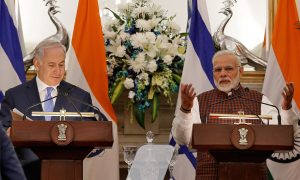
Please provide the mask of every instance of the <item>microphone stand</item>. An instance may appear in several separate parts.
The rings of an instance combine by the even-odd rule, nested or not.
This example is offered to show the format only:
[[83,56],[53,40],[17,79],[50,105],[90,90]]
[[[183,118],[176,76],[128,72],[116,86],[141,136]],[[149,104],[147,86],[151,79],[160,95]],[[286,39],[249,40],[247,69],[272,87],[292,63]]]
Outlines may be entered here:
[[[209,110],[211,106],[218,104],[235,99],[235,98],[239,98],[247,100],[258,103],[273,107],[277,110],[278,117],[277,115],[278,123],[278,125],[281,125],[281,117],[280,112],[277,106],[276,106],[272,104],[267,103],[258,101],[251,99],[246,98],[241,96],[240,94],[235,94],[237,95],[233,95],[228,98],[211,104],[207,106],[206,110],[205,111],[205,121],[203,121],[204,124],[207,123],[208,117],[207,119],[208,110]],[[242,100],[242,104],[245,106],[251,111],[251,109],[245,105],[243,101]],[[245,91],[249,92],[249,88],[245,88]],[[256,113],[255,115],[262,121],[262,120]],[[233,94],[232,91],[229,91],[232,93],[228,93],[230,94]]]
[[[98,115],[100,120],[103,121],[107,121],[106,117],[102,114],[98,107],[94,106],[83,101],[78,99],[71,96],[65,95],[66,97],[73,101],[75,101],[87,106],[93,108],[95,111],[96,109],[96,111]],[[97,119],[96,117],[97,121],[100,121]]]
[[73,84],[71,87],[65,90],[63,90],[60,88],[59,87],[59,91],[58,93],[63,96],[67,98],[70,103],[71,101],[72,106],[75,108],[78,113],[79,114],[80,114],[82,120],[82,116],[80,112],[73,102],[74,102],[74,101],[87,106],[95,110],[96,110],[97,114],[96,112],[97,115],[98,113],[99,119],[96,118],[96,119],[98,122],[100,118],[101,121],[107,121],[107,119],[101,112],[99,108],[95,106],[85,102],[79,99],[75,98],[71,96],[69,96],[70,92],[72,91],[75,86]]
[[239,98],[254,102],[262,104],[273,107],[277,110],[278,115],[277,116],[278,121],[278,125],[281,125],[281,117],[280,112],[277,106],[276,106],[272,104],[261,102],[251,99],[250,99],[237,95]]
[[76,111],[80,116],[81,121],[83,121],[83,117],[82,114],[75,105],[72,100],[70,100],[68,96],[64,96],[67,98],[68,102],[70,102],[72,106],[73,106]]
[[21,119],[25,120],[27,115],[29,111],[29,110],[33,109],[33,108],[38,106],[39,105],[40,105],[45,102],[58,97],[59,95],[60,97],[59,93],[58,95],[52,97],[44,100],[45,101],[42,101],[31,106],[26,109],[24,115],[23,113],[23,118]]
[[235,96],[229,96],[229,98],[216,102],[213,103],[208,105],[205,110],[205,116],[204,120],[206,121],[203,121],[203,124],[206,124],[208,120],[208,114],[207,116],[208,112],[208,111],[211,107],[211,106],[219,104],[224,102],[229,101],[236,98]]
[[[242,105],[248,109],[251,113],[252,114],[256,116],[261,122],[262,124],[263,122],[263,121],[260,116],[252,111],[250,107],[249,109],[249,106],[245,104],[243,100],[244,100],[244,99],[240,93],[235,93],[237,94],[233,96],[237,96],[237,97],[242,99],[241,104],[242,102]],[[258,102],[260,104],[263,102]],[[248,93],[248,89],[247,87],[247,91]],[[269,126],[269,122],[268,120],[268,124]]]
[[[246,105],[243,101],[241,101],[243,106],[246,107],[247,109],[249,109],[250,112],[251,112],[251,114],[255,115],[261,122],[263,124],[263,121],[260,116],[252,111],[251,108],[249,108],[249,106]],[[269,125],[269,121],[268,121],[268,125]],[[244,99],[240,97],[241,99]],[[238,96],[239,97],[239,96]]]

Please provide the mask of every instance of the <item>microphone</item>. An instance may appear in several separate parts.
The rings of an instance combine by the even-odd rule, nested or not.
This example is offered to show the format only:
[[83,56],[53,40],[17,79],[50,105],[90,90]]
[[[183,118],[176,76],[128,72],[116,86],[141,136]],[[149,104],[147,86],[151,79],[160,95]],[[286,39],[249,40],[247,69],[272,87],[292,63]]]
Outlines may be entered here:
[[[82,116],[80,112],[73,102],[74,101],[89,107],[95,110],[96,112],[96,113],[101,121],[107,121],[107,119],[101,112],[99,108],[91,104],[85,102],[77,98],[70,96],[70,92],[72,91],[75,86],[73,84],[71,87],[64,91],[62,90],[60,90],[59,94],[67,98],[72,105],[80,115],[82,119]],[[97,118],[95,119],[98,121],[100,121]]]
[[231,91],[227,93],[227,96],[229,96],[225,99],[212,103],[207,106],[206,107],[205,112],[204,110],[205,114],[204,118],[201,118],[202,123],[205,124],[206,124],[208,119],[207,117],[208,111],[212,106],[223,103],[227,101],[230,101],[238,97],[234,96],[232,96],[232,92]]
[[[201,118],[201,121],[204,123],[206,123],[208,118],[207,117],[208,111],[211,107],[212,106],[222,103],[227,102],[225,101],[230,101],[234,99],[239,98],[247,100],[261,104],[262,104],[276,108],[278,115],[278,124],[281,125],[281,116],[279,110],[275,105],[259,101],[258,101],[251,99],[243,97],[242,95],[237,93],[232,93],[234,92],[238,92],[233,89],[227,93],[228,97],[228,98],[210,104],[206,107],[205,114],[204,118]],[[241,102],[242,104],[251,111],[251,113],[255,115],[263,122],[261,118],[256,114],[252,113],[251,108],[249,108],[242,100]],[[245,90],[247,92],[249,92],[250,91],[248,87],[246,87]]]
[[[272,104],[267,103],[259,101],[258,101],[251,99],[240,96],[242,95],[238,95],[236,96],[242,99],[248,100],[254,102],[262,104],[273,107],[277,110],[277,115],[278,113],[277,117],[278,121],[278,125],[281,125],[281,117],[280,112],[277,106],[276,106]],[[248,92],[250,91],[248,87],[247,88],[246,86],[245,91]]]
[[75,105],[71,99],[70,101],[70,98],[68,96],[70,91],[75,87],[73,86],[72,86],[65,91],[61,90],[61,88],[58,88],[58,94],[67,98],[68,102],[73,106],[76,111],[80,116],[81,121],[83,121],[83,117],[80,111],[79,110]]
[[[29,111],[30,110],[40,105],[45,102],[53,99],[59,97],[57,96],[61,96],[58,94],[57,95],[50,98],[46,99],[45,100],[38,103],[34,104],[31,106],[30,106],[26,109],[24,115],[23,113],[23,118],[21,119],[25,120],[27,115]],[[58,90],[58,87],[57,88]]]
[[72,100],[71,101],[67,95],[66,97],[69,103],[71,103],[71,104],[74,108],[76,111],[80,116],[81,121],[83,121],[83,118],[81,113],[75,105]]
[[[263,121],[259,115],[253,112],[249,106],[244,103],[244,101],[241,101],[242,105],[248,109],[251,113],[252,114],[254,114],[261,122],[262,124],[263,122]],[[240,99],[244,99],[241,94],[236,91],[236,93],[235,93],[237,97],[242,98]],[[247,86],[245,89],[246,92],[249,92],[249,88]],[[234,90],[233,88],[231,92],[235,91]],[[259,104],[262,102],[258,102]],[[269,122],[268,120],[268,124],[269,126]]]
[[[60,86],[57,86],[57,93],[58,91],[57,95],[50,98],[46,99],[45,100],[38,103],[34,104],[31,106],[30,106],[26,109],[24,114],[23,115],[23,120],[25,120],[27,115],[29,111],[29,110],[33,109],[33,108],[38,106],[45,102],[53,99],[63,95],[64,94],[59,93],[61,92],[61,90]],[[67,90],[71,89],[73,88],[70,88]]]

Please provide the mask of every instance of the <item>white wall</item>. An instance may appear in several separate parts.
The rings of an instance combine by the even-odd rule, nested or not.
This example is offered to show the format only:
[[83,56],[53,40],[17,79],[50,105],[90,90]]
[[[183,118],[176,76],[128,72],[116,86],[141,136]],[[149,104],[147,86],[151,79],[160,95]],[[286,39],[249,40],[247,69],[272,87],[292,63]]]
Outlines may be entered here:
[[[250,49],[254,48],[263,41],[266,16],[266,0],[239,0],[232,9],[234,13],[233,17],[227,26],[225,33],[232,36],[240,41]],[[45,2],[41,0],[19,0],[25,44],[27,52],[31,51],[35,46],[39,42],[45,38],[55,33],[55,28],[47,14],[48,7],[45,6]],[[168,15],[170,16],[176,14],[175,21],[181,26],[181,30],[185,32],[187,17],[187,2],[184,0],[153,0],[154,3],[160,4],[163,8],[168,10]],[[58,0],[57,4],[60,8],[61,13],[57,14],[57,16],[66,27],[71,38],[76,14],[78,0]],[[219,24],[225,16],[222,14],[217,13],[223,6],[222,2],[225,0],[207,0],[207,3],[212,33],[215,32]],[[100,8],[101,9],[106,6],[114,10],[117,8],[114,4],[129,1],[127,0],[98,0]],[[105,24],[105,18],[102,18],[102,23]]]
[[[56,31],[55,27],[49,18],[47,12],[49,8],[45,6],[45,2],[41,0],[19,0],[21,18],[23,31],[24,40],[27,51],[31,51],[38,43],[47,37],[53,35]],[[78,0],[74,1],[68,0],[60,1],[56,4],[61,7],[59,9],[62,13],[58,13],[57,16],[67,29],[69,33],[72,33],[73,25],[75,21],[76,12],[77,8],[77,4]]]

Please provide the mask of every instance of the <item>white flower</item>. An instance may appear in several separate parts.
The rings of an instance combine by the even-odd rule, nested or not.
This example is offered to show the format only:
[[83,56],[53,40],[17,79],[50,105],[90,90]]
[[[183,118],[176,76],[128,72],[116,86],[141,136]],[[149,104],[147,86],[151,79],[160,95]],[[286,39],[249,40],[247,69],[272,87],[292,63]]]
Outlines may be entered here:
[[121,31],[119,35],[122,41],[128,40],[130,37],[130,35],[129,34],[122,31]]
[[146,54],[153,59],[154,58],[156,57],[158,49],[153,45],[152,44],[148,44],[151,46],[147,47],[147,49],[144,49]]
[[136,58],[135,60],[142,62],[145,62],[145,54],[143,53],[139,53]]
[[136,56],[138,57],[134,60],[131,59],[129,63],[130,63],[130,65],[129,69],[133,69],[134,72],[138,73],[143,70],[145,69],[146,65],[145,57],[144,53],[140,53]]
[[110,59],[108,59],[110,63],[110,64],[107,68],[107,70],[108,76],[112,76],[114,71],[115,63],[115,58],[114,57]]
[[137,76],[138,79],[144,83],[144,85],[149,85],[149,75],[146,73],[143,72]]
[[161,20],[161,18],[155,18],[148,20],[149,25],[151,28],[152,29],[156,27]]
[[152,43],[155,42],[156,37],[154,33],[152,32],[147,32],[146,31],[145,36],[147,40],[147,41]]
[[134,87],[134,83],[133,79],[129,78],[126,78],[124,82],[124,86],[126,89],[130,89]]
[[136,77],[140,80],[147,80],[148,78],[148,74],[143,72],[141,73]]
[[112,55],[114,55],[118,57],[123,57],[126,53],[126,47],[122,45],[121,44],[121,38],[118,36],[115,40],[111,40],[110,43],[110,45],[106,47],[106,49],[108,52],[112,52]]
[[134,5],[135,4],[146,3],[150,3],[152,1],[150,0],[133,0]]
[[174,22],[170,21],[167,23],[167,27],[170,29],[171,33],[179,33],[180,29],[180,26]]
[[155,60],[152,60],[148,62],[147,66],[147,70],[152,73],[156,71],[157,69],[157,65]]
[[107,39],[115,39],[115,38],[117,34],[118,33],[116,33],[112,31],[103,30],[104,34],[104,38]]
[[168,64],[166,65],[171,65],[173,60],[173,57],[169,55],[166,55],[163,59],[164,63]]
[[183,63],[186,43],[179,33],[179,26],[172,22],[174,17],[167,17],[165,12],[159,5],[155,5],[151,0],[132,0],[132,3],[120,4],[118,8],[118,12],[114,13],[115,18],[108,21],[104,26],[103,30],[106,44],[106,56],[108,63],[107,70],[110,77],[109,79],[110,97],[114,92],[114,86],[112,86],[117,81],[124,79],[124,88],[129,89],[128,97],[131,103],[140,104],[143,112],[149,107],[153,92],[167,97],[169,103],[171,100],[171,94],[178,89],[179,84],[173,80],[173,73],[178,73],[182,72],[174,62],[174,57],[178,58],[178,63]]
[[151,14],[152,14],[158,17],[163,16],[164,12],[164,10],[160,7],[162,6],[153,4],[150,9],[151,9]]
[[176,44],[169,44],[168,51],[168,53],[172,56],[174,56],[178,54],[178,45]]
[[167,49],[169,46],[169,38],[165,35],[158,35],[157,38],[156,43],[156,47],[159,49]]
[[150,8],[149,8],[145,6],[144,7],[140,6],[135,8],[134,8],[132,13],[132,17],[135,18],[145,18],[146,14],[149,15],[150,13]]
[[151,24],[150,25],[149,21],[142,19],[138,19],[136,22],[136,27],[142,30],[143,31],[150,31],[152,27],[150,26]]
[[123,57],[126,53],[126,47],[124,46],[118,46],[115,53],[114,54],[119,57]]
[[120,3],[118,6],[118,11],[121,13],[127,13],[132,11],[134,7],[134,4],[130,3]]
[[129,99],[133,99],[135,95],[135,92],[131,91],[129,91],[128,97]]
[[133,35],[132,35],[130,39],[132,44],[135,48],[143,47],[143,43],[144,44],[147,42],[146,38],[145,38],[143,33],[137,33]]
[[108,23],[104,25],[104,29],[103,27],[104,30],[113,31],[113,27],[117,27],[121,24],[118,23],[121,23],[117,20],[115,19],[111,19],[111,17],[108,21]]
[[156,56],[156,52],[158,51],[156,47],[155,48],[155,43],[156,37],[154,33],[152,32],[147,32],[145,33],[137,33],[131,36],[130,40],[131,40],[132,45],[136,48],[142,48],[145,52],[146,54],[152,58],[154,58]]

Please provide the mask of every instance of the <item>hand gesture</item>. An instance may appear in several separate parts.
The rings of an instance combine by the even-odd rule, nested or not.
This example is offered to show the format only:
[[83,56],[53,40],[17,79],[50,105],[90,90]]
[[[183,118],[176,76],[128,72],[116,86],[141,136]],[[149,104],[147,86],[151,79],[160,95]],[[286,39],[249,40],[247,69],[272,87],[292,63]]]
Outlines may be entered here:
[[192,84],[181,84],[181,111],[186,112],[184,113],[189,113],[190,111],[193,106],[193,101],[196,96],[196,93],[193,87],[192,88]]
[[294,92],[294,84],[290,82],[289,83],[288,82],[284,88],[283,87],[282,95],[283,99],[282,104],[282,108],[283,110],[287,110],[291,108],[292,107],[292,103]]

